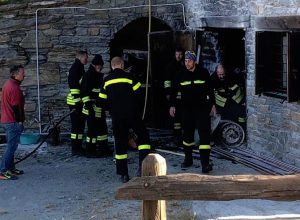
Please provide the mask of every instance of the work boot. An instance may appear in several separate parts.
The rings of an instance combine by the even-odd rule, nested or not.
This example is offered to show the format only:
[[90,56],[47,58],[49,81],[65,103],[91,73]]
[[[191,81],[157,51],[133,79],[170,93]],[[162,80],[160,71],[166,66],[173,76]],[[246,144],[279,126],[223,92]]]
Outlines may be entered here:
[[113,149],[108,147],[108,146],[104,147],[98,147],[97,150],[97,155],[100,157],[108,157],[113,155],[114,151]]
[[96,145],[95,144],[87,143],[86,148],[86,157],[89,158],[99,158],[100,156],[97,151],[96,149]]
[[182,164],[181,162],[181,168],[187,168],[192,166],[193,165],[193,161],[189,160],[186,160],[186,158]]
[[85,150],[82,148],[72,148],[72,156],[85,156]]
[[184,146],[185,158],[183,163],[181,163],[181,168],[185,168],[189,167],[193,165],[192,149],[192,146],[188,147]]
[[202,166],[202,173],[208,173],[213,170],[213,166],[210,164],[209,164],[205,166]]
[[14,175],[20,175],[24,174],[24,171],[16,168],[13,169],[9,171]]
[[73,140],[72,138],[71,142],[72,150],[72,156],[85,156],[85,149],[82,148],[82,141],[80,140]]
[[16,180],[19,178],[15,175],[13,175],[10,171],[6,171],[4,172],[0,172],[0,180]]
[[95,150],[87,150],[86,153],[85,157],[86,156],[88,158],[100,158],[104,156],[102,155],[101,155]]
[[128,174],[124,175],[121,175],[120,180],[122,183],[125,183],[129,181],[130,179]]
[[179,150],[183,148],[184,146],[183,145],[183,141],[181,137],[174,137],[173,141],[174,139],[174,143],[175,147],[174,145],[174,150]]
[[183,147],[182,141],[183,143],[182,136],[182,130],[180,129],[174,129],[173,131],[174,137],[174,141],[176,145],[176,147],[177,149]]
[[209,155],[210,157],[210,151],[212,150],[208,149],[200,149],[200,157],[202,169],[202,173],[208,173],[213,170],[213,167],[211,163],[210,165]]

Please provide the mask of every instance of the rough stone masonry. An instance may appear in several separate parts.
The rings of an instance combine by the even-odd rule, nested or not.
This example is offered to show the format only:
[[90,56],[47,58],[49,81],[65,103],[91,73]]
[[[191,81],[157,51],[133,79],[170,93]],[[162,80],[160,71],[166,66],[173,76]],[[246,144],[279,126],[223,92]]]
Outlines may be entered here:
[[[147,7],[124,9],[120,10],[104,11],[87,10],[86,8],[94,9],[148,4],[148,1],[138,0],[117,1],[101,0],[86,0],[66,1],[61,0],[57,1],[24,1],[9,4],[1,3],[0,8],[0,82],[2,83],[7,77],[9,66],[19,63],[25,65],[27,70],[27,78],[24,82],[23,88],[26,94],[26,115],[28,120],[25,126],[36,131],[39,125],[33,120],[38,118],[38,108],[40,107],[42,128],[46,125],[50,117],[58,118],[68,111],[64,100],[68,91],[67,84],[67,71],[74,59],[75,51],[80,48],[87,48],[90,54],[101,53],[106,62],[104,71],[108,72],[109,50],[109,44],[119,30],[135,19],[148,16]],[[288,162],[300,165],[300,117],[299,102],[283,102],[279,99],[265,96],[259,96],[255,94],[255,40],[256,27],[255,18],[259,16],[300,16],[300,0],[206,0],[200,1],[188,0],[184,1],[156,0],[152,4],[181,3],[185,6],[185,15],[188,28],[183,25],[182,6],[169,6],[153,7],[152,15],[166,23],[174,30],[182,30],[187,28],[191,31],[212,26],[226,28],[239,28],[245,31],[246,64],[247,78],[247,108],[248,112],[247,127],[248,146],[260,151],[265,150]],[[39,81],[40,105],[39,107],[36,72],[36,60],[39,60]],[[37,8],[38,32],[38,58],[36,48],[36,14]],[[218,61],[217,41],[213,48],[216,58],[211,60]],[[208,34],[206,39],[210,41],[214,40],[214,34]],[[64,130],[68,130],[68,120],[63,125]],[[71,9],[62,9],[69,6],[83,8]],[[57,8],[50,11],[44,8]]]

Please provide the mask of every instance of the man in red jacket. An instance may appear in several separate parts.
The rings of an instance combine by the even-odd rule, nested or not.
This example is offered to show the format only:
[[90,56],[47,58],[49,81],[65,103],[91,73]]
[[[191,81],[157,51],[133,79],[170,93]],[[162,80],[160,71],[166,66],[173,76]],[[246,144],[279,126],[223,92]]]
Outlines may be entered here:
[[23,130],[23,123],[25,118],[24,109],[24,99],[23,94],[20,88],[20,84],[21,84],[25,77],[25,71],[22,65],[11,67],[10,72],[10,79],[5,82],[2,88],[1,111],[1,124],[4,128],[6,132],[7,148],[2,158],[0,169],[0,180],[10,180],[17,179],[17,175],[23,174],[24,172],[15,168],[14,161],[14,154],[17,149],[20,140],[20,136]]

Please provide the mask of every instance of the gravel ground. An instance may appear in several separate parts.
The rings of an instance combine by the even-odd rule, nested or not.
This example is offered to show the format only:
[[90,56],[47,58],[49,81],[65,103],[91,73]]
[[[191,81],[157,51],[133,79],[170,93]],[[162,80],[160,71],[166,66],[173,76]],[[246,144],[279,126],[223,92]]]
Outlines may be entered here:
[[[140,219],[141,201],[122,201],[114,199],[117,188],[122,185],[115,174],[115,165],[112,157],[94,159],[81,157],[72,157],[70,153],[70,146],[67,143],[54,147],[46,144],[33,156],[21,163],[18,167],[24,170],[25,174],[15,181],[0,181],[0,220],[86,220],[90,219],[105,220],[115,219],[126,220]],[[259,200],[238,200],[230,202],[182,201],[168,201],[167,206],[168,219],[204,219],[275,219],[265,217],[271,214],[295,214],[294,218],[283,218],[279,215],[278,219],[300,219],[300,205],[300,201],[296,202],[281,203]],[[214,159],[214,170],[210,175],[254,174],[258,174],[253,170],[226,160]],[[200,164],[197,160],[194,166],[187,170],[181,170],[180,165],[183,157],[161,153],[167,162],[167,173],[171,174],[187,172],[194,173],[200,173]],[[137,152],[130,151],[129,169],[131,177],[135,173],[138,163],[137,158]],[[34,146],[19,146],[19,156],[31,150]],[[250,218],[256,213],[264,216],[260,218]],[[1,156],[5,147],[0,147]],[[239,218],[228,218],[231,216],[239,216]],[[248,218],[240,217],[245,214]],[[267,209],[268,206],[276,208]]]

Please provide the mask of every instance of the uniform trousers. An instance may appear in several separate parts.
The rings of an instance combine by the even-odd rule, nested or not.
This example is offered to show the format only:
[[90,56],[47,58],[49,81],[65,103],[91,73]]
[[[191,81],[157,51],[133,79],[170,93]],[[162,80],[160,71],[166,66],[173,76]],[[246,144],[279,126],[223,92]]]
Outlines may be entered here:
[[149,153],[151,149],[148,131],[146,129],[144,125],[142,120],[133,119],[127,118],[121,118],[117,119],[113,117],[112,118],[113,132],[115,140],[115,152],[116,164],[117,174],[122,175],[128,175],[128,156],[127,152],[128,142],[128,138],[129,130],[133,128],[133,130],[137,136],[137,144],[139,152],[139,167],[141,167],[142,162]]

